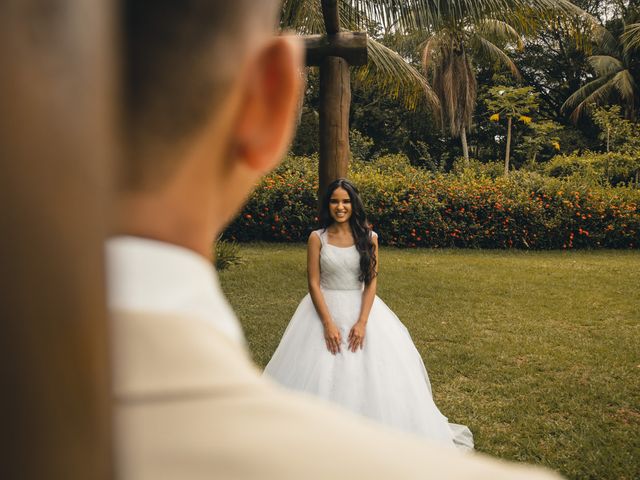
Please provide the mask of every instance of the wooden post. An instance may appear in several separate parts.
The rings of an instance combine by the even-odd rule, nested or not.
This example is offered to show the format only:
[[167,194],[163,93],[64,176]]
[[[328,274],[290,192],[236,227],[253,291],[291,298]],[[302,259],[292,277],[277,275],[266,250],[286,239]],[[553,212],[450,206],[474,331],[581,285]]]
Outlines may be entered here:
[[340,31],[339,10],[337,0],[321,0],[321,4],[325,29],[328,35],[336,34]]
[[324,192],[329,183],[338,178],[345,177],[347,173],[350,149],[349,144],[349,116],[351,97],[349,66],[345,59],[338,57],[330,56],[325,59],[320,68],[320,92],[319,131],[320,151],[319,178],[319,199]]
[[320,141],[319,150],[320,154],[319,175],[319,201],[329,183],[338,178],[346,176],[350,154],[349,143],[349,114],[351,97],[349,65],[363,65],[367,63],[367,38],[365,33],[357,32],[340,32],[339,8],[336,0],[321,0],[322,10],[327,36],[305,36],[307,59],[307,66],[320,66],[320,103],[319,112],[320,130],[319,135]]
[[107,201],[109,172],[107,162],[113,160],[114,144],[110,129],[113,125],[112,69],[112,3],[98,0],[3,0],[0,4],[0,130],[0,249],[3,258],[0,273],[0,404],[2,432],[0,478],[27,480],[111,479],[112,475],[110,430],[111,426],[107,324],[103,279],[103,242],[108,218]]

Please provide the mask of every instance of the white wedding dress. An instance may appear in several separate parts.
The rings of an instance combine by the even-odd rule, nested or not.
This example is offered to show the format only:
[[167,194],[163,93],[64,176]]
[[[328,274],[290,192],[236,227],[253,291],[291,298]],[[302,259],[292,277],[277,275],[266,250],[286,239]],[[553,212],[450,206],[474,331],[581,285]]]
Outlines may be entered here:
[[265,373],[284,386],[316,395],[341,405],[352,411],[401,430],[415,433],[441,444],[467,449],[473,449],[472,434],[466,426],[450,424],[434,403],[427,372],[406,328],[381,299],[376,296],[367,323],[363,349],[352,353],[348,348],[348,335],[359,315],[362,299],[363,283],[359,281],[359,254],[355,246],[343,248],[328,244],[325,229],[313,232],[321,238],[320,268],[322,292],[333,320],[340,330],[342,339],[341,352],[335,355],[331,354],[326,347],[323,327],[309,294],[304,297],[292,318],[273,356],[265,369]]

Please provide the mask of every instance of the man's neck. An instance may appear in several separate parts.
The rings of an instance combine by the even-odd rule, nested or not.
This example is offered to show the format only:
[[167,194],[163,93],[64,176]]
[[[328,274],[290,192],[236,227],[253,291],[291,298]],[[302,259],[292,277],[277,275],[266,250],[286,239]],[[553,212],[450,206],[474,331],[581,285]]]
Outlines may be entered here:
[[118,223],[116,229],[117,234],[129,235],[156,240],[180,246],[193,251],[207,258],[211,258],[213,242],[215,235],[206,219],[208,208],[194,209],[183,203],[174,201],[161,195],[143,194],[128,194],[121,199],[118,208]]

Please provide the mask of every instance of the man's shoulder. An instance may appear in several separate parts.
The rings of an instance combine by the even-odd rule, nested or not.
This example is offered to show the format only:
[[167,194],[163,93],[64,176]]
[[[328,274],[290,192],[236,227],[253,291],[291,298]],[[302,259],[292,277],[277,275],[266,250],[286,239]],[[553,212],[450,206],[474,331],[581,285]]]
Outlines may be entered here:
[[315,398],[286,391],[262,376],[249,359],[244,348],[209,326],[190,323],[190,328],[184,329],[184,318],[146,313],[121,312],[113,314],[117,341],[121,344],[116,367],[116,440],[121,478],[152,479],[178,477],[187,480],[205,478],[319,478],[404,478],[547,479],[551,477],[479,457],[433,446],[419,439],[384,428],[331,406]]
[[119,449],[128,452],[145,451],[146,455],[135,458],[129,454],[126,463],[121,465],[122,479],[134,478],[128,472],[136,472],[136,479],[163,479],[163,470],[167,468],[167,458],[171,458],[171,471],[184,480],[205,478],[204,471],[210,478],[265,479],[350,479],[356,478],[383,479],[424,479],[551,480],[554,476],[524,467],[506,465],[480,456],[434,446],[416,438],[389,430],[304,396],[285,392],[266,381],[246,389],[212,392],[205,398],[184,398],[176,401],[149,403],[144,407],[121,408],[118,413],[117,436]]
[[259,373],[249,357],[244,345],[225,334],[210,321],[191,315],[124,310],[111,310],[111,331],[113,339],[113,388],[116,399],[131,401],[138,398],[142,399],[162,396],[179,398],[181,392],[205,392],[218,389],[224,389],[241,384],[250,384],[260,380]]

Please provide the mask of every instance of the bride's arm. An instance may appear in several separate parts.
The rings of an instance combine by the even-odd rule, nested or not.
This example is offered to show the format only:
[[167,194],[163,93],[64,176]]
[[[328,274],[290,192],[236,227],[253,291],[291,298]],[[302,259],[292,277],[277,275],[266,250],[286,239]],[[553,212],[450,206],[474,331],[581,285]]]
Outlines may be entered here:
[[326,344],[329,351],[334,354],[340,351],[340,345],[341,339],[340,332],[332,319],[320,287],[320,258],[321,242],[319,236],[314,233],[309,236],[307,252],[307,267],[308,287],[311,298],[315,308],[323,324]]
[[378,240],[376,235],[371,239],[374,247],[374,253],[376,260],[375,274],[368,285],[366,285],[363,291],[360,314],[358,320],[351,330],[349,336],[349,349],[355,352],[359,348],[363,348],[364,339],[369,315],[376,295],[377,283],[377,273],[379,269]]

